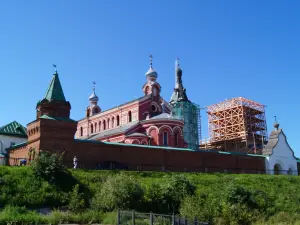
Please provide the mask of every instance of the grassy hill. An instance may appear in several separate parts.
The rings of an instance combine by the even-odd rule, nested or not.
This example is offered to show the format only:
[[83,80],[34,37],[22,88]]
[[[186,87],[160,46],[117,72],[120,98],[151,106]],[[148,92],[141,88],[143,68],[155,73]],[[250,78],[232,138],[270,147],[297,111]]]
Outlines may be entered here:
[[[218,224],[300,224],[300,176],[272,176],[268,175],[224,174],[171,173],[149,172],[133,172],[72,170],[60,175],[56,181],[50,182],[35,176],[31,167],[0,167],[0,204],[3,208],[0,214],[0,224],[4,224],[8,221],[23,224],[34,222],[40,223],[77,222],[93,222],[112,223],[116,218],[115,212],[118,208],[143,212],[151,212],[169,214],[175,213],[192,219],[196,217],[200,220]],[[49,207],[55,209],[50,215],[42,216],[38,214],[33,210],[42,207]]]

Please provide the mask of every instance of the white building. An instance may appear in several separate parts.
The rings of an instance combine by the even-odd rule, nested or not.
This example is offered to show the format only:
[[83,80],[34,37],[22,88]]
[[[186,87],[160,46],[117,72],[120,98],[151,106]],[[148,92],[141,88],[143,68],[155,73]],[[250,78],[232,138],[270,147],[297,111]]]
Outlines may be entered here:
[[287,139],[282,129],[279,129],[279,124],[275,122],[274,126],[274,130],[270,134],[268,143],[265,147],[263,151],[263,153],[266,157],[266,172],[269,174],[283,174],[298,175],[297,163],[297,159],[294,154],[294,152],[289,145],[287,141]]
[[27,137],[26,128],[22,126],[22,125],[15,121],[1,127],[0,128],[0,165],[4,165],[5,163],[5,157],[7,153],[7,151],[6,149],[14,145],[22,143],[27,141]]

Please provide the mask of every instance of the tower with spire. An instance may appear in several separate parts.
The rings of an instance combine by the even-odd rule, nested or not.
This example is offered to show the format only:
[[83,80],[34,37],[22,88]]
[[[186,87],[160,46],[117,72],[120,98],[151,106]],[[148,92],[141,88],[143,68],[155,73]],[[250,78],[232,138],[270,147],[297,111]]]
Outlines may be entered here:
[[96,83],[94,80],[93,85],[93,91],[89,98],[89,102],[90,102],[89,106],[87,107],[86,114],[87,117],[92,116],[96,114],[101,112],[101,108],[98,105],[98,101],[99,99],[95,92],[95,87]]
[[66,100],[59,78],[59,76],[55,65],[52,65],[56,68],[49,86],[43,99],[37,103],[36,110],[36,120],[28,124],[27,128],[28,138],[28,142],[29,148],[35,149],[38,151],[41,149],[45,151],[58,152],[64,152],[72,149],[70,145],[73,141],[77,126],[77,122],[71,119],[70,118],[70,114],[71,106],[70,102]]
[[190,149],[199,150],[199,137],[201,133],[200,118],[200,110],[199,106],[191,102],[187,97],[186,90],[183,86],[182,77],[182,70],[179,63],[179,58],[177,58],[175,62],[175,87],[169,103],[170,103],[172,110],[172,115],[184,121],[184,139]]

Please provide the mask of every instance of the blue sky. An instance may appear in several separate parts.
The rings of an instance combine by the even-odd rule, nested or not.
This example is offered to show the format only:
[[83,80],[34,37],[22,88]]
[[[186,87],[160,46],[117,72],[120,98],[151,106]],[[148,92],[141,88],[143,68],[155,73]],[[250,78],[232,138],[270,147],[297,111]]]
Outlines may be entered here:
[[[17,1],[9,0],[1,2],[0,13],[0,26],[1,30],[0,41],[1,93],[0,125],[16,120],[25,125],[35,119],[35,108],[37,101],[43,98],[53,74],[52,63],[57,65],[66,98],[72,103],[72,119],[79,119],[84,116],[93,81],[97,81],[96,90],[101,108],[106,109],[133,99],[142,95],[141,88],[145,81],[145,74],[149,66],[149,53],[154,54],[153,64],[158,73],[158,80],[162,87],[162,96],[168,100],[171,96],[174,85],[174,60],[179,56],[183,73],[183,81],[190,99],[204,107],[233,97],[242,96],[265,104],[269,133],[272,129],[275,115],[286,133],[290,144],[298,156],[300,156],[300,144],[298,140],[299,115],[300,33],[300,1],[253,0],[219,1],[210,0],[164,1],[159,0],[145,1],[138,0],[114,1],[95,0],[83,1],[72,0],[58,1]],[[207,136],[207,118],[203,110],[202,115],[203,136]]]

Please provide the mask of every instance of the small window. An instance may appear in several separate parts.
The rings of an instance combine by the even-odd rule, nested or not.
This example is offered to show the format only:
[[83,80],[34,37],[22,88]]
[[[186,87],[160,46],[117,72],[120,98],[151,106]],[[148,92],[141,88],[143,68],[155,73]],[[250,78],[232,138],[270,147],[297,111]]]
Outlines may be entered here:
[[121,125],[120,124],[120,118],[118,114],[117,116],[117,126]]
[[99,121],[99,131],[101,131],[101,121]]
[[103,130],[106,130],[106,121],[104,119],[103,124]]
[[112,121],[112,129],[115,125],[115,118],[113,116]]
[[11,147],[15,145],[15,142],[11,142],[10,144],[10,148]]
[[128,122],[132,122],[132,112],[130,110],[128,113]]
[[97,124],[96,122],[94,126],[95,128],[95,132],[97,132]]
[[163,132],[163,144],[164,146],[168,146],[168,133],[167,132]]
[[153,112],[156,112],[157,110],[155,105],[152,105],[151,107]]
[[83,128],[81,126],[80,131],[80,136],[83,136]]
[[93,128],[93,124],[91,124],[91,132],[92,134],[94,129]]
[[110,119],[108,117],[107,122],[107,129],[111,128],[110,127]]

